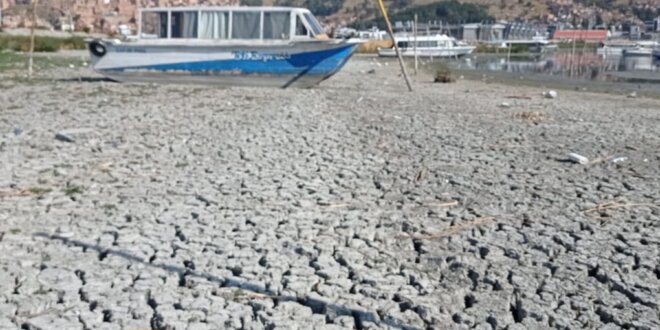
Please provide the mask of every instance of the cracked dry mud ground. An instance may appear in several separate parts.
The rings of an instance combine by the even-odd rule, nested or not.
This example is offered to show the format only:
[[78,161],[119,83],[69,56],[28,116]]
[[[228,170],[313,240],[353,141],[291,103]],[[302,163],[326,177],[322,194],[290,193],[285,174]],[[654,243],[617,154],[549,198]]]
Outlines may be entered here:
[[[557,99],[542,99],[541,90],[465,81],[446,85],[430,84],[431,77],[418,77],[415,93],[405,93],[394,64],[378,67],[373,60],[357,57],[338,75],[312,90],[227,89],[199,86],[114,84],[109,82],[48,79],[91,74],[86,69],[55,69],[30,86],[7,78],[0,83],[0,329],[524,329],[660,329],[660,178],[660,101],[560,91]],[[568,152],[577,152],[595,161],[585,166],[564,161]],[[543,112],[543,117],[532,123],[521,112]],[[506,99],[507,95],[529,95],[532,99]],[[54,138],[59,131],[74,142]],[[611,156],[628,158],[613,164]]]

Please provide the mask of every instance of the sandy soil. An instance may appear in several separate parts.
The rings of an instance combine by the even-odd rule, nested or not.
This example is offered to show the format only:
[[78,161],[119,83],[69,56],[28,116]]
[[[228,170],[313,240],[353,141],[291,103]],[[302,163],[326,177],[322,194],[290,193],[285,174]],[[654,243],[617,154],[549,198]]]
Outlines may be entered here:
[[[336,76],[314,89],[221,89],[202,86],[118,84],[100,80],[86,68],[58,68],[39,73],[40,78],[30,83],[3,75],[0,86],[0,329],[445,329],[456,328],[493,329],[660,328],[660,100],[560,91],[557,99],[542,98],[540,89],[462,81],[452,84],[433,84],[427,75],[417,76],[414,94],[405,91],[394,62],[386,65],[371,58],[356,57]],[[589,158],[588,165],[566,161],[571,151]]]

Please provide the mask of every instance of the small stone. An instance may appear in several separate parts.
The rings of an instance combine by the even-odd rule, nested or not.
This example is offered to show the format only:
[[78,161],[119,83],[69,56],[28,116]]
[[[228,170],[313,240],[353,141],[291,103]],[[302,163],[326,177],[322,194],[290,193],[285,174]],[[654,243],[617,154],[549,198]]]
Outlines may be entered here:
[[543,93],[543,95],[545,98],[552,99],[556,98],[558,96],[557,92],[553,90],[549,90],[549,91]]
[[64,133],[59,133],[59,132],[55,134],[55,139],[62,142],[73,143],[76,141],[70,136]]

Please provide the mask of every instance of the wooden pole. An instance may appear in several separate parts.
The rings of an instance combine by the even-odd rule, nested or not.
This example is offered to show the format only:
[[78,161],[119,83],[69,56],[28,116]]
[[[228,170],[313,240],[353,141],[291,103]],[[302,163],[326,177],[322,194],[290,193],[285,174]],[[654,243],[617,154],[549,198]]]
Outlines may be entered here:
[[573,39],[571,55],[570,66],[570,70],[569,77],[573,77],[573,72],[575,56],[576,45],[576,41],[577,37],[575,33],[574,32]]
[[512,44],[509,40],[507,50],[507,71],[511,70],[510,69],[510,64],[511,50]]
[[386,25],[388,29],[388,33],[390,37],[393,42],[396,54],[398,58],[402,73],[404,77],[408,90],[412,92],[413,90],[406,71],[405,66],[396,41],[394,38],[394,34],[386,9],[384,5],[383,0],[378,0],[380,10],[384,18]]
[[417,14],[414,14],[414,25],[413,29],[414,37],[414,74],[417,75],[418,66],[418,62],[417,43],[417,25],[418,19]]
[[38,0],[32,0],[32,16],[31,33],[31,37],[29,53],[28,66],[28,79],[32,79],[33,67],[33,57],[35,41],[35,27],[37,23],[37,17],[36,13],[37,9],[37,4]]

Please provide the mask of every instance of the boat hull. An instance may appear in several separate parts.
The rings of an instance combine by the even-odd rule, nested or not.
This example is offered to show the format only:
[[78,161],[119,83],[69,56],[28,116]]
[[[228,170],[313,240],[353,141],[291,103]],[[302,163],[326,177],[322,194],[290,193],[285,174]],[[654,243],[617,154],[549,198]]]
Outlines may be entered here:
[[352,44],[322,41],[306,41],[277,44],[259,45],[171,45],[161,44],[102,42],[105,50],[99,57],[98,51],[93,51],[93,43],[89,44],[93,70],[113,80],[124,82],[191,83],[227,86],[294,87],[311,87],[328,78],[340,70],[352,55],[357,45]]
[[647,57],[652,55],[652,49],[636,48],[634,49],[627,49],[622,52],[624,56],[629,57]]
[[654,50],[652,53],[653,60],[654,59],[660,61],[660,50]]
[[[424,48],[417,49],[417,57],[437,57],[439,58],[444,57],[449,58],[466,56],[472,53],[475,47],[465,46],[467,47],[457,47],[441,49],[422,49]],[[396,53],[394,48],[379,48],[378,51],[379,56],[384,57],[396,57]],[[400,48],[401,55],[404,57],[415,57],[415,50],[411,48]]]

